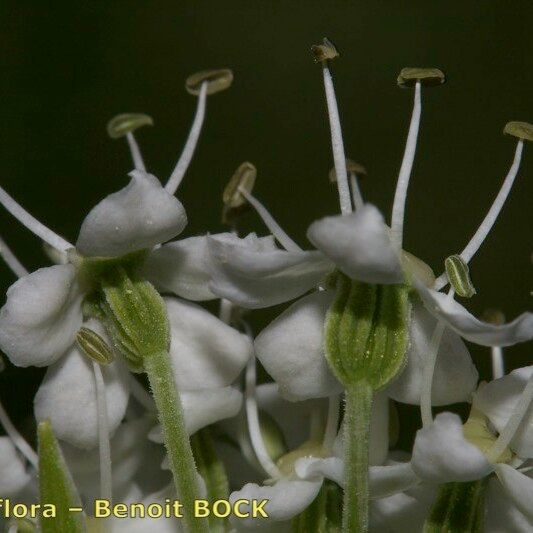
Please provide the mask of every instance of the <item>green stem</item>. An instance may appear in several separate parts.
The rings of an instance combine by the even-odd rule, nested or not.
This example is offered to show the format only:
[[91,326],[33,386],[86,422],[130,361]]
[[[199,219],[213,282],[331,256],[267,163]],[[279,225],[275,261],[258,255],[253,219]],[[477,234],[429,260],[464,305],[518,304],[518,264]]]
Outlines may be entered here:
[[180,501],[183,505],[184,520],[190,533],[205,533],[209,531],[207,518],[194,518],[194,510],[195,500],[200,499],[200,495],[195,464],[188,435],[186,430],[182,406],[175,381],[168,353],[160,352],[144,357],[144,367],[148,377],[158,412],[164,439],[176,488]]
[[342,529],[343,533],[364,533],[368,532],[369,520],[368,516],[369,500],[368,471],[369,465],[369,439],[370,419],[373,396],[373,390],[369,383],[363,380],[349,386],[346,390],[346,400],[344,429],[345,457],[345,482]]

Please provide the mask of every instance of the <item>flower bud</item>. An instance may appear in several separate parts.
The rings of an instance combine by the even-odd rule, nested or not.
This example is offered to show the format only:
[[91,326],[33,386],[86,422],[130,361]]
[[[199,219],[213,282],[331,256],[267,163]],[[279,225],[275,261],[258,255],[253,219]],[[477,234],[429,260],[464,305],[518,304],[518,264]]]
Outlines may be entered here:
[[123,113],[125,114],[120,114],[112,118],[107,125],[107,131],[109,136],[113,139],[117,139],[126,135],[145,125],[153,126],[153,120],[149,115],[138,113]]
[[398,85],[402,88],[415,86],[418,81],[424,86],[437,86],[445,83],[446,79],[444,74],[440,69],[434,68],[420,68],[406,67],[408,68],[403,68],[398,76],[397,81]]
[[323,39],[323,43],[318,45],[311,45],[311,51],[313,54],[315,62],[321,62],[329,60],[334,59],[340,55],[335,45],[328,39],[325,36]]
[[503,130],[504,134],[516,137],[522,140],[533,141],[533,125],[529,123],[517,121],[513,121],[506,124]]
[[106,365],[110,363],[114,360],[114,355],[111,349],[103,338],[94,331],[83,326],[78,332],[76,338],[77,343],[82,352],[90,358],[100,364]]
[[200,90],[203,83],[207,81],[207,96],[225,90],[231,86],[233,81],[233,72],[229,69],[219,69],[217,70],[211,70],[201,71],[191,75],[186,79],[185,86],[188,93],[197,96],[200,94]]
[[445,269],[451,285],[459,296],[469,298],[476,294],[476,291],[470,278],[469,269],[468,265],[460,255],[452,255],[445,260]]

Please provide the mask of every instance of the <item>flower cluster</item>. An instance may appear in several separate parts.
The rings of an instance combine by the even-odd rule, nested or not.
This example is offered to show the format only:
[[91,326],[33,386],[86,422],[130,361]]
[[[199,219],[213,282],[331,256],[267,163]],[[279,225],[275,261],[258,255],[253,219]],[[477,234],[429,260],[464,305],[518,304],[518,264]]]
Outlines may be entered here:
[[[148,115],[129,113],[114,117],[108,124],[109,137],[127,139],[134,167],[128,184],[96,205],[86,216],[74,245],[40,223],[0,187],[0,204],[42,241],[53,264],[29,273],[2,240],[0,254],[16,277],[0,313],[0,348],[12,365],[48,367],[33,402],[37,431],[21,434],[0,403],[0,422],[6,433],[0,439],[0,501],[57,504],[57,517],[13,516],[0,506],[0,519],[10,531],[179,531],[414,532],[527,532],[533,530],[533,407],[533,365],[505,373],[503,348],[533,339],[533,314],[525,312],[508,323],[498,311],[478,320],[458,300],[475,296],[468,265],[493,227],[518,175],[525,141],[533,141],[533,126],[523,122],[507,123],[504,132],[518,139],[513,162],[491,207],[464,249],[443,259],[444,271],[438,278],[427,264],[403,248],[404,212],[421,119],[422,92],[445,83],[445,75],[436,68],[405,68],[398,77],[398,86],[413,91],[414,105],[389,225],[379,208],[365,201],[358,182],[365,168],[346,158],[330,63],[339,53],[328,39],[311,49],[323,75],[334,165],[329,177],[338,187],[340,213],[311,222],[306,235],[313,249],[304,250],[284,231],[252,192],[257,175],[253,163],[242,163],[223,193],[223,218],[231,230],[176,239],[187,227],[186,211],[175,195],[192,159],[205,117],[207,97],[230,87],[234,77],[229,69],[199,72],[186,79],[186,90],[197,98],[196,113],[181,156],[166,184],[148,172],[133,132],[154,122]],[[93,503],[96,499],[149,505],[178,499],[184,504],[183,517],[95,518]],[[396,450],[397,402],[420,406],[422,423],[410,452]],[[468,342],[487,347],[492,359],[493,380],[482,383],[468,350]],[[226,516],[201,517],[193,512],[195,499],[227,500],[238,511]],[[291,302],[266,328],[254,336],[248,317],[255,310]],[[252,207],[268,230],[265,236],[239,234],[240,215]],[[433,417],[432,408],[460,403],[468,415],[463,419],[451,409]],[[252,515],[253,500],[266,500],[266,517]],[[256,366],[261,365],[270,378],[258,382]],[[201,304],[218,300],[218,316]],[[82,511],[73,518],[67,507],[79,507]]]

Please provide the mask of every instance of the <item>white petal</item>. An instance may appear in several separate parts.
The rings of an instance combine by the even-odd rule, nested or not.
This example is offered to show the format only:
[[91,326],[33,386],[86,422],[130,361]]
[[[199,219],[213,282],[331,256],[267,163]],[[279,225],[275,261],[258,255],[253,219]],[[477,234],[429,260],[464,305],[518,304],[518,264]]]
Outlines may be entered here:
[[320,282],[334,267],[321,253],[314,251],[291,252],[278,249],[271,237],[258,238],[252,233],[242,240],[232,234],[223,234],[208,237],[208,243],[211,260],[210,264],[212,279],[210,288],[216,294],[246,308],[263,308],[291,300],[317,286]]
[[[533,371],[533,366],[518,368],[502,378],[480,386],[474,398],[474,405],[487,416],[498,432],[501,432],[509,420],[514,411],[527,382],[530,378]],[[513,438],[510,446],[513,451],[523,458],[533,458],[533,407],[529,408],[521,422],[518,429]]]
[[479,449],[464,438],[461,420],[458,415],[446,412],[438,414],[431,426],[418,431],[415,440],[411,462],[414,472],[424,481],[432,483],[445,483],[454,481],[461,482],[472,481],[489,474],[493,468]]
[[428,310],[467,340],[485,346],[508,346],[533,339],[533,313],[524,313],[511,322],[503,325],[495,325],[481,321],[469,313],[461,304],[442,293],[427,288],[418,283],[417,288],[422,299]]
[[334,297],[334,292],[322,291],[306,296],[293,304],[257,336],[254,344],[257,356],[267,371],[279,385],[281,396],[293,401],[319,397],[325,397],[342,391],[342,387],[330,371],[323,350],[324,325],[325,315]]
[[[81,448],[92,448],[98,444],[96,389],[91,361],[74,347],[63,358],[48,369],[34,400],[35,415],[38,421],[49,419],[57,437]],[[109,430],[111,435],[123,419],[128,402],[129,392],[123,369],[116,362],[102,368],[106,391]]]
[[109,195],[93,208],[83,222],[76,245],[77,250],[81,255],[90,256],[117,257],[142,249],[149,248],[171,239],[180,233],[186,225],[187,219],[183,206],[175,197],[168,194],[154,176],[135,169],[130,175],[132,179],[128,185],[119,191]]
[[[313,501],[319,492],[323,481],[306,481],[282,479],[270,486],[262,486],[250,483],[246,485],[240,490],[232,493],[229,499],[232,504],[239,500],[269,500],[264,508],[269,518],[251,518],[238,519],[232,515],[231,520],[245,527],[257,527],[268,520],[277,521],[287,520],[295,516],[307,508]],[[240,509],[243,513],[251,511],[251,506],[243,503]]]
[[521,513],[529,520],[533,523],[533,507],[531,504],[533,500],[533,479],[521,473],[509,466],[504,464],[500,464],[496,466],[496,472],[505,492]]
[[413,470],[410,463],[401,463],[392,465],[378,466],[371,466],[369,470],[369,482],[371,498],[376,499],[390,496],[397,493],[402,492],[420,483],[420,479],[416,475]]
[[0,311],[0,347],[16,366],[46,366],[57,360],[71,345],[82,322],[82,312],[81,307],[82,295],[76,279],[75,268],[71,265],[60,265],[40,269],[20,279],[7,290],[7,302]]
[[311,457],[299,458],[295,463],[295,471],[299,478],[310,481],[321,481],[324,477],[336,482],[339,486],[344,487],[344,463],[340,458],[334,457],[321,458]]
[[10,438],[5,436],[0,436],[0,498],[16,497],[20,492],[29,482],[31,477],[27,470],[24,462]]
[[173,293],[178,296],[195,301],[203,301],[217,298],[208,287],[211,277],[208,264],[209,256],[206,236],[197,236],[168,243],[152,252],[147,259],[145,266],[145,272],[147,277],[160,291]]
[[385,224],[383,217],[376,207],[370,204],[366,204],[352,214],[327,217],[314,222],[308,229],[307,236],[312,243],[339,267],[350,278],[369,283],[389,284],[402,282],[404,278],[401,265],[397,255],[390,241],[389,230]]
[[[437,406],[469,401],[476,387],[478,380],[478,372],[464,343],[458,334],[446,327],[440,344],[433,381],[432,392],[432,404]],[[434,330],[437,323],[436,319],[421,304],[414,304],[410,323],[409,344],[406,366],[398,378],[386,389],[391,398],[403,403],[419,405],[423,379],[424,368],[427,358],[427,350]]]
[[244,368],[253,351],[253,346],[248,337],[229,326],[207,311],[195,304],[174,298],[165,298],[169,318],[171,333],[170,355],[176,380],[180,390],[206,389],[230,385]]
[[[374,397],[371,415],[369,442],[369,465],[382,465],[387,458],[389,445],[389,399],[385,392],[378,392]],[[344,424],[342,424],[333,447],[335,455],[342,458],[344,453]]]
[[[237,415],[242,405],[242,394],[236,389],[232,387],[224,387],[226,388],[186,391],[181,391],[180,396],[182,404],[187,432],[191,435],[200,429],[221,420],[232,417]],[[150,432],[149,437],[152,441],[162,443],[163,441],[161,426],[157,426]]]
[[486,497],[486,502],[485,506],[487,513],[485,520],[485,526],[484,533],[530,533],[533,529],[533,521],[529,521],[515,506],[511,499],[506,495],[501,484],[497,478],[491,478],[489,482]]

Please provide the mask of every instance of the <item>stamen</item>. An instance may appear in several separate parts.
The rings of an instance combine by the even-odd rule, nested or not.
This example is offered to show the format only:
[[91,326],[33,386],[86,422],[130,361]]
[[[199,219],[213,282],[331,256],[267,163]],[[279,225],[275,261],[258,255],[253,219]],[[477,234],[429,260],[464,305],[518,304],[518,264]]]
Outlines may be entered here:
[[265,472],[273,478],[280,478],[281,474],[278,468],[272,460],[269,455],[261,433],[257,403],[255,394],[256,380],[256,365],[255,358],[252,357],[248,363],[245,376],[245,406],[248,426],[251,443],[258,460]]
[[112,477],[111,454],[108,423],[107,402],[104,381],[100,365],[93,361],[93,369],[96,387],[97,414],[99,446],[100,466],[100,498],[111,502],[112,498]]
[[201,85],[197,105],[196,113],[186,142],[181,155],[164,189],[170,194],[175,194],[185,174],[192,159],[201,131],[205,115],[207,95],[208,82],[204,81]]
[[233,303],[227,299],[221,298],[219,308],[219,319],[226,324],[230,325],[233,308]]
[[[445,330],[445,325],[443,321],[438,321],[429,344],[427,351],[427,358],[423,370],[422,385],[420,401],[421,415],[423,427],[428,427],[433,423],[432,412],[432,389],[433,381],[437,358],[441,341]],[[454,290],[451,288],[448,293],[448,298],[451,300],[454,296]]]
[[264,205],[243,187],[239,187],[239,191],[254,208],[264,223],[272,234],[287,251],[302,251],[302,248],[292,240],[271,215]]
[[7,245],[4,240],[0,236],[0,255],[7,265],[18,278],[28,275],[28,270],[22,265],[18,259]]
[[140,150],[133,133],[129,131],[126,136],[128,143],[130,151],[131,156],[134,164],[135,169],[145,172],[146,168]]
[[524,417],[528,411],[533,399],[533,371],[516,405],[513,413],[494,444],[487,454],[487,458],[489,461],[494,463],[510,443],[515,435]]
[[329,397],[328,402],[328,409],[326,425],[323,441],[323,447],[326,452],[330,452],[332,448],[338,431],[338,427],[340,412],[340,395],[337,394]]
[[33,233],[39,237],[44,241],[53,247],[60,250],[65,251],[74,247],[74,246],[60,236],[55,233],[42,224],[23,208],[0,186],[0,202],[8,212],[12,214],[15,218]]
[[401,251],[403,244],[403,233],[405,206],[409,183],[416,150],[420,122],[421,110],[421,82],[417,81],[415,87],[414,104],[406,145],[397,183],[393,205],[391,224],[391,239]]
[[36,453],[21,435],[12,422],[0,401],[0,424],[4,429],[6,433],[13,443],[33,467],[38,471],[38,457]]
[[504,376],[505,374],[503,351],[501,347],[491,347],[492,374],[493,379],[498,379]]
[[361,191],[358,182],[358,177],[354,172],[350,172],[349,175],[350,184],[352,196],[352,200],[356,210],[362,207],[364,203]]
[[[474,235],[469,242],[460,255],[467,264],[468,264],[483,243],[497,219],[511,190],[519,169],[523,150],[523,140],[518,140],[512,165],[496,197],[487,214]],[[442,273],[436,281],[435,286],[435,290],[439,290],[446,285],[448,281],[446,273]]]
[[346,214],[352,212],[352,207],[348,182],[345,156],[341,125],[332,77],[327,63],[325,60],[322,65],[323,73],[323,78],[327,105],[331,132],[331,140],[334,163],[337,179],[337,183],[341,213]]

